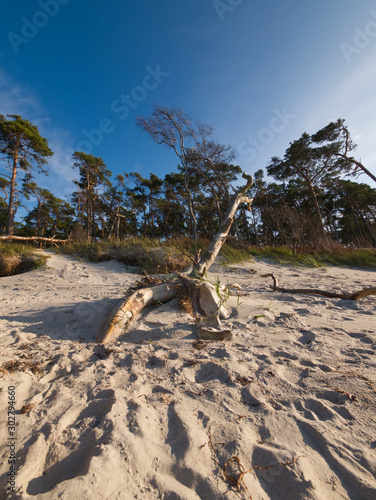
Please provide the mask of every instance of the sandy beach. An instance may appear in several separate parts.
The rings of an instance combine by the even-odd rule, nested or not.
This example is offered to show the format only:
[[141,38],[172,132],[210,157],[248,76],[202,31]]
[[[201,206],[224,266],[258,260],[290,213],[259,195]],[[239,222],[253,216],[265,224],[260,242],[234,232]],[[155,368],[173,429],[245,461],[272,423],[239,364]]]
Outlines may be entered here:
[[[260,260],[226,267],[213,264],[208,277],[213,283],[218,276],[223,285],[235,285],[225,306],[232,314],[223,324],[233,330],[233,339],[225,342],[198,341],[194,319],[180,309],[178,301],[145,310],[122,339],[103,347],[94,341],[111,307],[124,296],[124,292],[138,277],[136,270],[114,262],[94,264],[51,253],[46,268],[0,279],[1,407],[0,445],[1,449],[0,498],[32,499],[143,499],[183,500],[240,499],[352,499],[376,499],[376,296],[350,301],[307,295],[292,295],[271,291],[271,278],[261,278],[261,274],[274,272],[282,286],[349,292],[376,285],[376,272],[333,267],[315,268],[283,266]],[[15,386],[16,460],[15,491],[7,495],[9,464],[9,432],[7,424],[8,387]]]

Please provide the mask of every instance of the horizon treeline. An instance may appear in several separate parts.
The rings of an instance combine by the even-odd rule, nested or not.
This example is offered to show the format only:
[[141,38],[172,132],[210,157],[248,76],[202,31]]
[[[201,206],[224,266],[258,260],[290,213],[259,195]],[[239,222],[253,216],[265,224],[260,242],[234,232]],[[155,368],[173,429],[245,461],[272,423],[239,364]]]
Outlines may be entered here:
[[[36,126],[18,115],[0,116],[0,235],[36,236],[93,241],[100,239],[121,239],[140,236],[162,240],[183,237],[212,239],[225,216],[243,171],[235,162],[236,154],[231,146],[218,143],[213,139],[213,130],[210,126],[194,122],[181,109],[155,106],[151,117],[137,117],[136,123],[154,142],[173,151],[176,157],[176,170],[160,178],[152,172],[146,179],[137,172],[126,172],[122,175],[113,175],[110,166],[101,158],[79,151],[74,152],[71,165],[77,172],[77,180],[70,199],[61,199],[37,184],[34,179],[35,171],[47,173],[48,160],[53,154],[46,139],[41,137]],[[351,155],[355,148],[343,119],[338,119],[312,135],[305,133],[288,147],[283,158],[273,157],[268,165],[254,173],[254,182],[248,194],[254,198],[251,212],[241,205],[232,226],[230,235],[251,245],[288,246],[296,252],[308,247],[315,248],[331,240],[347,246],[376,247],[376,189],[365,183],[359,183],[351,179],[363,172],[376,182],[376,177]],[[36,202],[21,222],[14,222],[17,211],[26,199]],[[275,181],[270,182],[264,178],[266,174]]]

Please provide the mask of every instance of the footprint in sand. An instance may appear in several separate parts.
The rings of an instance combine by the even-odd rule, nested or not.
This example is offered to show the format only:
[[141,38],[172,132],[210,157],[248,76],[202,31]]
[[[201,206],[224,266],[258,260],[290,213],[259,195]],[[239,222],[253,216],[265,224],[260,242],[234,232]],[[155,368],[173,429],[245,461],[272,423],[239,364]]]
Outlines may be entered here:
[[[302,413],[305,419],[321,421],[333,420],[339,417],[345,420],[351,421],[355,419],[354,415],[344,406],[342,401],[337,404],[328,405],[327,395],[323,398],[323,394],[317,394],[318,399],[311,398],[304,400],[299,400],[293,403],[294,408]],[[324,399],[325,403],[319,400]],[[330,396],[332,400],[335,397]]]
[[346,332],[348,336],[349,336],[352,338],[357,339],[361,342],[367,344],[375,344],[375,340],[366,334],[362,333],[356,333]]
[[335,438],[332,434],[323,432],[317,427],[317,423],[313,423],[298,420],[297,424],[304,442],[311,450],[311,454],[315,453],[315,464],[324,471],[328,471],[333,477],[338,477],[338,482],[351,499],[374,500],[376,491],[376,481],[373,471],[375,467],[375,461],[374,457],[371,462],[365,450],[352,447],[347,443]]
[[316,340],[316,336],[314,332],[310,330],[303,330],[301,331],[302,335],[298,340],[300,342],[304,345],[306,345],[311,343]]
[[304,401],[299,401],[295,404],[295,408],[299,411],[303,412],[304,418],[311,420],[316,420],[325,421],[335,419],[336,415],[331,409],[324,404],[318,400],[312,399],[308,399]]
[[286,461],[286,456],[291,456],[293,453],[289,450],[285,450],[271,446],[270,444],[260,445],[255,447],[252,454],[252,463],[259,467],[254,469],[254,473],[263,489],[269,498],[290,499],[307,498],[316,498],[312,481],[304,478],[303,472],[292,467],[284,467],[277,465]]
[[229,371],[222,367],[214,363],[207,363],[196,371],[195,380],[199,383],[203,383],[214,380],[219,380],[223,382],[227,382],[231,380],[231,377]]
[[355,349],[355,351],[361,358],[365,359],[369,359],[371,357],[369,356],[374,356],[376,351],[375,350],[359,349]]
[[127,402],[128,414],[127,412],[126,418],[128,422],[128,427],[131,433],[135,434],[136,435],[142,436],[142,432],[141,432],[138,420],[138,413],[141,405],[134,400],[131,400]]
[[89,400],[88,404],[70,424],[60,431],[50,425],[47,430],[46,426],[40,430],[37,436],[33,436],[27,445],[28,451],[23,463],[33,458],[38,465],[39,473],[33,469],[32,474],[33,479],[29,480],[26,491],[30,495],[39,495],[49,492],[59,483],[87,473],[94,453],[100,453],[100,445],[108,440],[112,427],[107,424],[105,417],[110,411],[115,401],[114,391],[109,388],[88,396]]

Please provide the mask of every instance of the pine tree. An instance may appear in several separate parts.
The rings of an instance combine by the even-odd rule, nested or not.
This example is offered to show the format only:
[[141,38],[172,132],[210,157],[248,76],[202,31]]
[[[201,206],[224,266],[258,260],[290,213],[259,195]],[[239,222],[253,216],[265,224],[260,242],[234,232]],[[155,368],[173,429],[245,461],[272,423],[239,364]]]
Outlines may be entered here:
[[95,214],[96,208],[95,203],[98,196],[96,189],[100,186],[108,185],[111,172],[106,167],[102,159],[83,152],[75,152],[73,155],[74,162],[74,167],[79,169],[80,176],[80,180],[76,183],[85,197],[86,225],[86,235],[89,242],[95,237],[96,226],[95,221]]
[[40,172],[47,173],[44,167],[47,163],[47,158],[52,156],[53,153],[48,146],[47,140],[40,135],[38,128],[27,120],[18,115],[6,115],[11,119],[6,119],[4,115],[0,115],[0,152],[5,158],[7,163],[7,167],[10,171],[9,180],[9,188],[8,209],[6,229],[6,235],[13,235],[14,218],[16,213],[17,179],[17,174],[20,169],[31,176],[32,168],[35,164]]

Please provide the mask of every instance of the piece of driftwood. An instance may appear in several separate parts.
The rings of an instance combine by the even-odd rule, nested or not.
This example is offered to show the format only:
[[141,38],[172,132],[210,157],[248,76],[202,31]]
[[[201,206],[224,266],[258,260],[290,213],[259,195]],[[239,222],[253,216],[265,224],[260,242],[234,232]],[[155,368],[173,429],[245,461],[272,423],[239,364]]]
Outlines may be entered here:
[[145,306],[150,305],[154,302],[166,302],[173,299],[180,293],[191,299],[193,310],[196,316],[196,323],[203,338],[226,340],[232,337],[231,331],[223,328],[220,319],[228,318],[229,314],[224,307],[215,287],[206,281],[195,278],[203,276],[213,263],[227,237],[234,219],[236,211],[240,203],[246,202],[250,210],[252,200],[245,195],[253,181],[251,176],[243,174],[247,184],[238,190],[217,233],[204,255],[200,258],[199,254],[192,260],[194,265],[192,272],[189,276],[175,273],[179,281],[174,281],[138,290],[129,297],[112,309],[95,341],[102,343],[113,341],[125,332],[128,325]]
[[282,293],[299,294],[306,294],[319,295],[330,298],[337,298],[345,300],[356,300],[372,295],[376,295],[376,287],[365,288],[359,291],[352,293],[341,293],[331,292],[323,290],[313,289],[288,289],[280,287],[277,279],[273,273],[265,274],[260,277],[271,277],[273,280],[272,290],[277,291]]
[[56,243],[60,243],[64,244],[69,242],[72,240],[66,239],[57,239],[53,238],[37,237],[23,237],[10,235],[8,236],[0,236],[0,241],[13,241],[11,240],[20,241],[29,241],[44,242],[48,242],[56,244]]
[[144,307],[157,303],[164,303],[169,301],[176,297],[178,292],[178,284],[169,282],[142,289],[136,291],[126,299],[112,308],[109,315],[96,338],[96,342],[101,343],[106,343],[110,341],[114,341],[125,332],[130,323]]
[[199,339],[203,340],[222,341],[231,340],[233,337],[232,331],[229,329],[221,329],[209,327],[203,327],[199,329],[198,334]]

